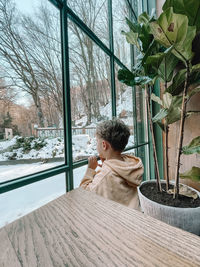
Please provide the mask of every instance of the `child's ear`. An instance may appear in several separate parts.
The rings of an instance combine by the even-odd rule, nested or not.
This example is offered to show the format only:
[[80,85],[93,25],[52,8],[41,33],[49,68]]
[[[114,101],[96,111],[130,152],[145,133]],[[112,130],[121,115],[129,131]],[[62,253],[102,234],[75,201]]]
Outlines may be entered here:
[[107,150],[107,149],[109,145],[107,141],[103,140],[102,142],[102,146],[103,150]]

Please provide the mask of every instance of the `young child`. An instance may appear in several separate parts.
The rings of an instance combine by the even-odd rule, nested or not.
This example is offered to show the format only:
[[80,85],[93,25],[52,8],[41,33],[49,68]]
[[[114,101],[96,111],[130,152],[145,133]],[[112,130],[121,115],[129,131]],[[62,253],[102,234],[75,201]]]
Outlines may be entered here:
[[[88,168],[80,184],[81,187],[87,190],[92,191],[106,198],[139,210],[139,202],[137,192],[137,186],[142,182],[143,169],[143,165],[140,158],[123,154],[122,153],[128,142],[130,131],[128,127],[120,120],[114,119],[112,120],[106,121],[98,125],[96,130],[97,148],[102,163],[101,167],[97,161],[97,157],[93,156],[88,159]],[[98,172],[95,171],[98,165],[102,168]]]

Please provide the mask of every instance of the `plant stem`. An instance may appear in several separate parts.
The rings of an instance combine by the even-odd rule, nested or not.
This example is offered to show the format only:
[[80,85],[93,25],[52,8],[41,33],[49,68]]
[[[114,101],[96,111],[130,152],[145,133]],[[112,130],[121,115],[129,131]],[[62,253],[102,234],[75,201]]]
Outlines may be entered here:
[[[169,126],[167,124],[167,119],[165,119],[165,167],[166,183],[166,191],[170,190],[169,189],[169,168],[168,151],[168,138]],[[167,90],[167,70],[166,57],[164,58],[165,66],[165,93]]]
[[166,181],[166,189],[168,192],[169,188],[169,164],[168,149],[168,139],[169,127],[166,123],[165,126],[165,165]]
[[174,195],[173,198],[178,198],[179,192],[179,176],[180,162],[180,158],[182,153],[182,149],[184,133],[184,126],[186,115],[187,98],[186,98],[189,85],[189,77],[190,75],[189,62],[186,62],[187,71],[186,74],[186,78],[184,86],[183,96],[182,99],[181,116],[179,136],[178,147],[177,159],[177,163],[175,175]]
[[162,191],[160,180],[160,176],[159,172],[157,156],[155,142],[154,134],[153,129],[153,124],[151,116],[150,103],[150,96],[149,89],[146,85],[145,87],[146,97],[147,111],[150,124],[150,129],[152,137],[153,151],[154,161],[155,167],[155,171],[157,183],[157,184],[158,189],[161,193]]

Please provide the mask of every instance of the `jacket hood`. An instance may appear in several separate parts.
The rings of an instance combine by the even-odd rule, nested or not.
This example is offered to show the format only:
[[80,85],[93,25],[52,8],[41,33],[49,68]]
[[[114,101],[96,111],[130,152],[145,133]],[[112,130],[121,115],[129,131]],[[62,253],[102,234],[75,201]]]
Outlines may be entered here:
[[115,159],[105,160],[103,164],[107,165],[112,171],[114,173],[124,179],[130,184],[135,184],[137,180],[141,182],[141,176],[143,175],[143,171],[144,171],[142,162],[140,158],[133,156],[122,154],[123,161],[122,161]]

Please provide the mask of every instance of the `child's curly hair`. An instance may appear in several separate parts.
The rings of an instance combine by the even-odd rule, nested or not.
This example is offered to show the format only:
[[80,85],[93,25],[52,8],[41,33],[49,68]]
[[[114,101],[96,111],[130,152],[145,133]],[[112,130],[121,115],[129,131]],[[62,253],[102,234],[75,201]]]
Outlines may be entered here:
[[126,126],[124,122],[118,119],[113,119],[111,120],[105,121],[97,125],[96,131],[96,135],[101,138],[109,142],[111,146],[115,151],[119,151],[122,152],[126,146],[127,145],[130,134],[130,131],[128,126]]

